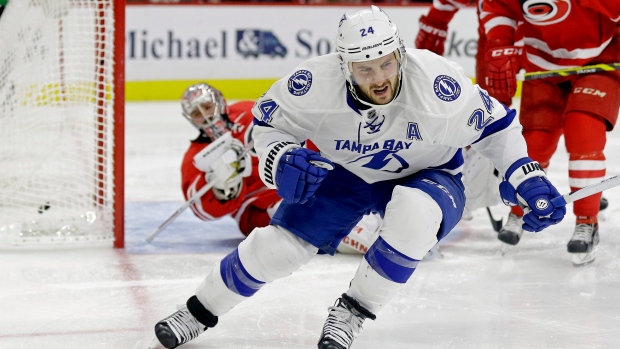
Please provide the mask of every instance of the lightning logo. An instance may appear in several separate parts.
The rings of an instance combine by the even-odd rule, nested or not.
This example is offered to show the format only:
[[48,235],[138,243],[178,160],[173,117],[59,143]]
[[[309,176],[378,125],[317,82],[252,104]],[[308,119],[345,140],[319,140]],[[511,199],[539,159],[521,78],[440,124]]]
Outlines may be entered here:
[[397,154],[398,150],[385,150],[385,149],[376,153],[364,155],[348,163],[363,163],[361,166],[366,168],[393,173],[399,173],[408,168],[410,166],[405,159]]
[[434,83],[434,91],[437,97],[442,100],[446,102],[450,102],[456,100],[460,96],[461,92],[461,88],[457,81],[453,78],[449,76],[445,75],[440,75],[435,78]]
[[294,96],[301,96],[305,94],[310,90],[312,83],[312,73],[307,70],[298,70],[289,77],[288,82],[288,91]]

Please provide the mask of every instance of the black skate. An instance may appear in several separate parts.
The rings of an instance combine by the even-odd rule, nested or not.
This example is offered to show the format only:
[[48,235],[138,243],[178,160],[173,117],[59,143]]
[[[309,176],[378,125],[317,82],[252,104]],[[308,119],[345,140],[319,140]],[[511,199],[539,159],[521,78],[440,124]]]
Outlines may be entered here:
[[517,245],[523,233],[523,229],[522,227],[523,221],[522,217],[519,217],[514,214],[510,213],[506,223],[498,233],[498,239],[507,244],[512,245]]
[[575,231],[570,241],[568,242],[567,247],[568,252],[572,254],[572,261],[573,265],[578,267],[592,263],[595,259],[595,250],[594,248],[599,242],[598,222],[593,224],[576,224]]
[[349,349],[354,339],[358,334],[362,327],[363,322],[367,317],[374,321],[376,316],[362,306],[354,299],[346,294],[342,294],[342,297],[337,300],[335,306],[328,308],[329,314],[324,325],[321,337],[318,343],[318,349]]
[[157,323],[155,327],[155,333],[158,341],[166,348],[170,349],[175,348],[197,337],[210,327],[214,327],[218,321],[218,317],[214,315],[203,306],[198,300],[195,295],[188,300],[186,305],[182,306],[177,312]]
[[592,251],[593,247],[599,243],[598,223],[593,224],[577,224],[573,235],[571,239],[567,245],[567,251],[570,253],[587,253]]

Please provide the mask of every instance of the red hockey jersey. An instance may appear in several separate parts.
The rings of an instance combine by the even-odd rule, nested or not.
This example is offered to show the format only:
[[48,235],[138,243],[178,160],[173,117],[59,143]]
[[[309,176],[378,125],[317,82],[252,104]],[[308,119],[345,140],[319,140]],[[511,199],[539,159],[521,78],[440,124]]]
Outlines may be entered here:
[[[526,70],[554,70],[603,62],[597,59],[610,44],[617,30],[620,17],[620,1],[590,0],[544,0],[533,2],[510,0],[485,0],[481,17],[486,31],[488,41],[498,41],[508,45],[514,42],[514,31],[518,23],[522,22],[520,29],[523,36],[524,56]],[[613,61],[614,57],[608,59]]]
[[[219,201],[210,189],[201,199],[190,207],[197,217],[203,220],[211,220],[230,214],[236,219],[243,234],[247,235],[257,226],[266,226],[270,219],[266,210],[280,200],[275,190],[267,189],[258,175],[258,158],[252,152],[252,172],[251,176],[244,178],[242,190],[236,198],[225,201]],[[185,199],[189,199],[206,184],[205,173],[196,168],[193,163],[194,156],[210,143],[198,138],[191,143],[184,156],[181,168],[182,188]],[[253,117],[251,110],[254,103],[248,100],[229,105],[229,119],[235,123],[232,132],[233,136],[245,145],[252,139],[251,131],[253,123]]]

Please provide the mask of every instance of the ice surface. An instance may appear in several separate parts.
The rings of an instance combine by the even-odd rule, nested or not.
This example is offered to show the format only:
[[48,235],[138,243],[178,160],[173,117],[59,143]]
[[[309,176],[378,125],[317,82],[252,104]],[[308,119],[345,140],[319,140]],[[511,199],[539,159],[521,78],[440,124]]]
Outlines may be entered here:
[[[127,105],[126,225],[127,249],[115,251],[110,247],[35,249],[3,248],[0,253],[0,345],[2,349],[28,348],[69,349],[147,348],[152,338],[152,328],[157,321],[171,313],[192,294],[207,270],[238,244],[243,237],[231,219],[207,223],[199,221],[188,210],[149,245],[142,240],[182,204],[179,175],[180,159],[195,131],[181,116],[178,103],[132,103]],[[353,349],[385,348],[620,348],[620,187],[605,192],[610,204],[600,225],[601,239],[595,263],[579,268],[573,267],[565,246],[572,233],[574,218],[571,214],[560,224],[537,234],[526,233],[517,247],[506,248],[496,238],[484,210],[477,211],[471,221],[463,221],[441,244],[441,254],[422,261],[408,284],[402,286],[396,298],[378,315],[377,321],[367,321]],[[288,278],[276,281],[220,319],[219,325],[183,348],[314,348],[327,313],[326,308],[346,289],[359,261],[359,256],[338,255],[333,257],[319,256]],[[549,170],[549,176],[562,192],[568,191],[566,152],[562,142]],[[608,175],[620,174],[620,135],[617,130],[610,133],[606,151]],[[496,218],[507,212],[505,207],[493,207]]]

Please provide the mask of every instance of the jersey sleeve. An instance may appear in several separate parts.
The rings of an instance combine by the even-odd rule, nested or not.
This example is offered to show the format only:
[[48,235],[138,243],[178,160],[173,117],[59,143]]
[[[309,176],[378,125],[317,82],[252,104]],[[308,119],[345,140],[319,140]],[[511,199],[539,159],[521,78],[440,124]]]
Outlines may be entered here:
[[610,19],[615,22],[620,22],[620,1],[595,0],[581,0],[580,2],[582,6],[590,8],[602,14]]
[[[317,78],[314,68],[311,64],[297,67],[293,73],[275,82],[265,94],[258,99],[252,110],[254,117],[254,131],[255,147],[259,156],[270,143],[282,141],[300,144],[309,139],[313,139],[317,121],[310,117],[314,113],[308,113],[309,109],[315,109],[321,92],[316,82]],[[318,111],[315,115],[320,118],[322,114]]]
[[463,148],[470,145],[483,155],[491,160],[495,166],[503,174],[517,160],[527,156],[527,149],[525,141],[522,135],[522,128],[516,116],[516,111],[507,107],[489,95],[487,91],[474,84],[466,76],[461,68],[455,66],[450,62],[447,67],[453,79],[453,85],[461,89],[459,97],[452,101],[443,104],[441,110],[443,114],[437,115],[433,118],[433,128],[444,130],[437,139],[438,143],[457,148]]
[[434,0],[428,12],[427,17],[432,21],[438,23],[443,23],[447,25],[452,19],[458,10],[466,6],[471,0]]
[[495,0],[484,0],[481,15],[481,23],[484,27],[487,39],[487,42],[494,42],[500,45],[513,45],[515,41],[515,34],[517,27],[519,21],[523,21],[521,11],[519,7],[519,2],[515,1]]

